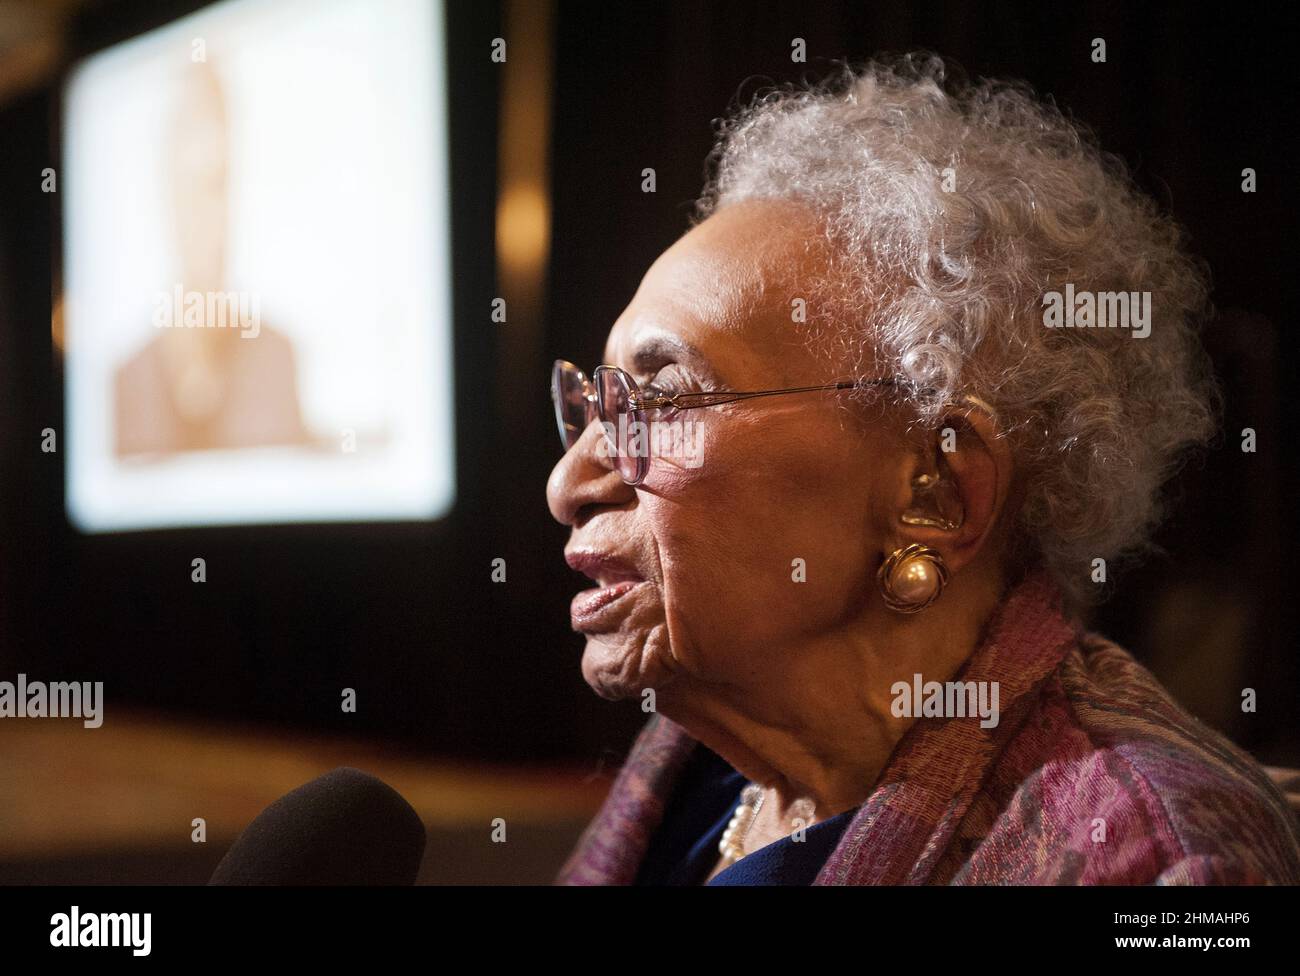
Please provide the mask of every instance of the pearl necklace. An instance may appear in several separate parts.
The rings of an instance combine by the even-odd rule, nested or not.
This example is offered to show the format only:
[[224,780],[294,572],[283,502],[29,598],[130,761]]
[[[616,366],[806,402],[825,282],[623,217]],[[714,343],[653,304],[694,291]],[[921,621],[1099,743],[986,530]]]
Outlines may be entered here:
[[[751,782],[742,789],[740,801],[731,819],[720,840],[718,850],[726,865],[731,865],[745,855],[744,843],[764,801],[763,787]],[[806,822],[811,822],[815,809],[808,800],[800,800],[796,805],[800,812],[807,810]]]
[[741,799],[719,843],[719,852],[726,864],[730,865],[744,856],[744,841],[761,807],[764,798],[762,788],[751,782],[741,791]]

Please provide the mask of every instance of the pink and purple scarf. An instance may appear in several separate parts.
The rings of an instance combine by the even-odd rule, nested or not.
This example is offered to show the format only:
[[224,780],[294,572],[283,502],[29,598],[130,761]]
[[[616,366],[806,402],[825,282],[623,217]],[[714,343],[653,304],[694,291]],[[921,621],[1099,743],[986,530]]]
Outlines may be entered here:
[[[1064,616],[1057,587],[1040,573],[1011,590],[956,680],[999,683],[999,724],[983,729],[978,718],[918,718],[900,740],[868,799],[860,806],[814,883],[820,885],[915,884],[1144,884],[1300,883],[1300,826],[1275,785],[1249,755],[1181,709],[1148,671],[1119,647],[1078,627]],[[576,885],[631,884],[696,740],[671,720],[656,714],[644,726],[602,807],[562,869],[556,883]]]

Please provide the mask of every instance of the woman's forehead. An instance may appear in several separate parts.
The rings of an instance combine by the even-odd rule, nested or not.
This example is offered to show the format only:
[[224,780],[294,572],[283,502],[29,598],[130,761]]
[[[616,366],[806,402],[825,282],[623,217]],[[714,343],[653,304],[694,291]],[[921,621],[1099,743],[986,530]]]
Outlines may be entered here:
[[816,260],[808,254],[805,222],[791,219],[787,206],[747,205],[722,210],[687,233],[660,256],[646,274],[631,304],[615,324],[606,346],[606,362],[634,359],[646,347],[657,353],[677,353],[670,358],[712,358],[720,352],[738,347],[757,352],[772,344],[787,348],[796,326],[790,311]]

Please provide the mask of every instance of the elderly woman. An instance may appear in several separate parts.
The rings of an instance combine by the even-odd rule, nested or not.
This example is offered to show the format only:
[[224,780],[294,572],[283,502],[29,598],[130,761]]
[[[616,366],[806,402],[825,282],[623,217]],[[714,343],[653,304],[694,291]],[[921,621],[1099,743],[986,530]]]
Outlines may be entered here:
[[850,72],[833,84],[769,95],[723,126],[696,225],[656,261],[608,336],[604,364],[590,374],[558,361],[552,390],[566,451],[547,484],[550,510],[571,532],[565,560],[596,582],[572,601],[572,626],[586,638],[581,671],[602,698],[639,700],[652,715],[559,880],[567,884],[1300,883],[1300,847],[1294,813],[1251,757],[1185,713],[1129,654],[1076,622],[1113,560],[1135,549],[1155,522],[1159,489],[1183,453],[1213,432],[1213,389],[1195,328],[1207,290],[1176,229],[1080,129],[1021,87],[986,82],[946,94],[939,60],[907,58]]

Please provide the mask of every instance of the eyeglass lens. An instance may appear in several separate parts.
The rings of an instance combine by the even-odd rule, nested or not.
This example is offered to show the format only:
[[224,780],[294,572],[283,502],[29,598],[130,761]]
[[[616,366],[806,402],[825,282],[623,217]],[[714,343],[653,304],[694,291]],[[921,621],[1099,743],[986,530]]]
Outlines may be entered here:
[[566,451],[574,445],[595,415],[594,407],[589,400],[589,384],[584,374],[570,364],[561,361],[554,364],[552,376],[552,395],[560,437]]
[[610,369],[598,369],[596,375],[596,386],[599,411],[608,440],[612,449],[617,470],[627,483],[636,484],[643,478],[648,459],[635,450],[629,450],[627,444],[620,445],[619,441],[627,439],[630,423],[645,421],[641,411],[632,410],[630,405],[631,391],[626,375],[620,370]]
[[600,418],[619,474],[627,483],[636,484],[643,478],[648,464],[648,458],[636,456],[639,452],[620,449],[618,438],[623,436],[632,422],[643,420],[642,412],[630,410],[631,390],[623,373],[613,369],[597,369],[594,387],[581,370],[566,361],[557,361],[553,368],[551,389],[561,441],[566,451],[571,448],[594,419]]

